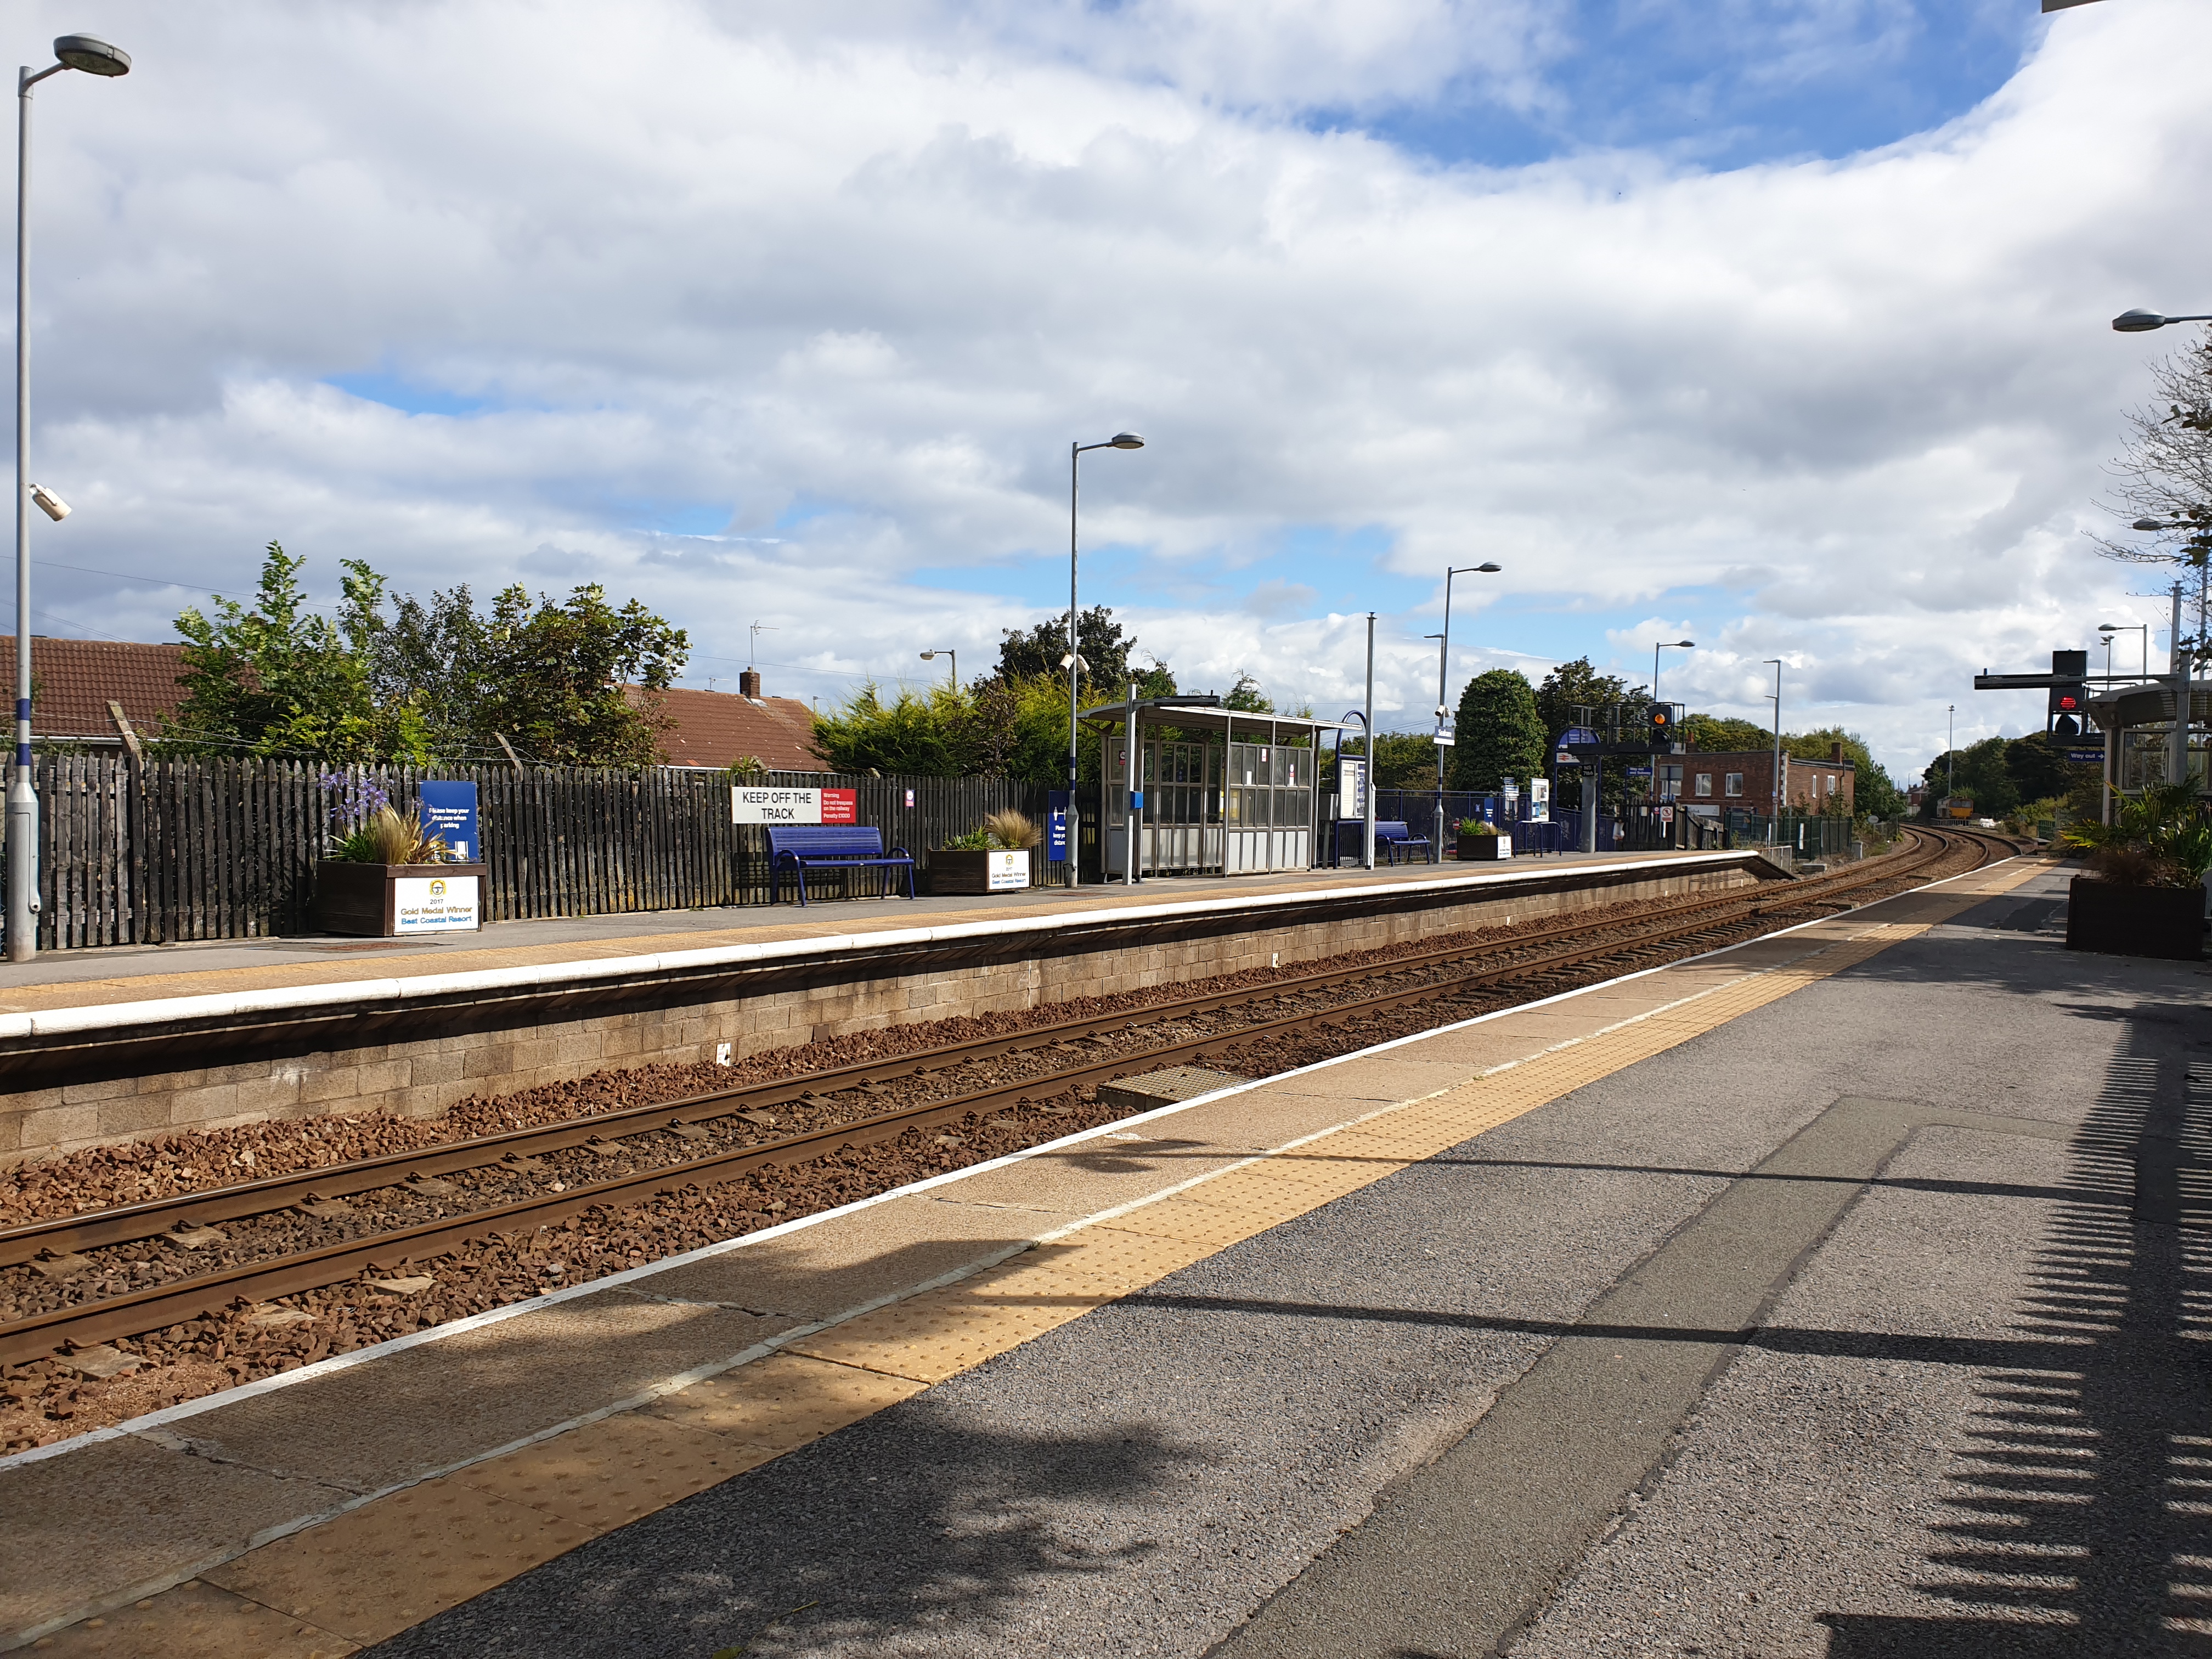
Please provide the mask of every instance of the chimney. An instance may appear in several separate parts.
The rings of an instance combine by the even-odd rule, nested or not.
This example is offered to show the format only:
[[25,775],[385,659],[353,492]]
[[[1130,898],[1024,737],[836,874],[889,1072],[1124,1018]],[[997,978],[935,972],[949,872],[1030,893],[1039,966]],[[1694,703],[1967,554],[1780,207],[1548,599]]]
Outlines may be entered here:
[[1831,758],[1832,763],[1841,763],[1845,759],[1843,744],[1836,742],[1831,744]]
[[757,671],[750,667],[741,672],[739,678],[740,695],[750,699],[759,699],[762,695],[762,681]]

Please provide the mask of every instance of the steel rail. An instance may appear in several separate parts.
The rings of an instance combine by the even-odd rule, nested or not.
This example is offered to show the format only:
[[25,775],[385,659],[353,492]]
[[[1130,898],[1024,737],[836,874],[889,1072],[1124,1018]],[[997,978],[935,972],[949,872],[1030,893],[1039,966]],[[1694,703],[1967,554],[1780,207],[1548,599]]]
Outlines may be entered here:
[[[445,1255],[473,1238],[549,1224],[609,1203],[631,1203],[686,1188],[720,1183],[759,1168],[810,1162],[848,1146],[872,1146],[906,1133],[1154,1067],[1164,1060],[1208,1057],[1304,1027],[1326,1026],[1410,1003],[1448,1000],[1504,981],[1526,978],[1723,930],[1728,921],[1716,918],[1688,928],[1652,929],[1550,955],[1211,1034],[880,1115],[482,1209],[42,1312],[0,1325],[0,1364],[42,1358],[66,1342],[82,1346],[216,1314],[242,1300],[260,1300],[327,1285],[353,1274]],[[1945,854],[1954,844],[1932,836],[1931,842],[1905,869],[1876,870],[1887,858],[1856,866],[1856,886],[1910,876]],[[1742,907],[1739,921],[1768,911],[1821,902],[1824,897],[1799,888],[1783,896]],[[1953,831],[1971,846],[1996,840]],[[636,1110],[672,1115],[672,1103]]]
[[[1322,970],[1115,1012],[1055,1022],[1000,1036],[971,1039],[873,1060],[414,1150],[378,1155],[304,1171],[37,1221],[0,1231],[0,1267],[159,1237],[180,1227],[203,1226],[289,1209],[314,1198],[343,1198],[404,1184],[411,1177],[435,1177],[680,1124],[699,1123],[920,1075],[1018,1051],[1034,1050],[1329,988],[1352,980],[1396,976],[1474,957],[1503,957],[1591,932],[1593,922],[1571,920],[1501,939],[1452,945],[1357,967]],[[1906,870],[1879,869],[1888,858],[1786,889],[1789,908],[1813,901],[1829,890],[1897,878],[1942,854],[1940,843]],[[1609,927],[1632,927],[1717,910],[1740,908],[1754,889],[1738,888],[1658,904],[1637,918],[1594,925]]]

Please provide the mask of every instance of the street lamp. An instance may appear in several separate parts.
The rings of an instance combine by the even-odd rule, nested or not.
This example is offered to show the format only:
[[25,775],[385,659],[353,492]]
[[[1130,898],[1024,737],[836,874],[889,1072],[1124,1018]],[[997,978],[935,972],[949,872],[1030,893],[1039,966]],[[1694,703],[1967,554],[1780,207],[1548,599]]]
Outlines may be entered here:
[[2169,325],[2201,321],[2212,321],[2212,313],[2185,316],[2169,316],[2138,308],[2127,311],[2112,319],[2111,326],[2114,331],[2130,333],[2153,331]]
[[1781,732],[1783,659],[1763,659],[1763,665],[1776,667],[1775,690],[1771,698],[1774,705],[1774,741],[1771,802],[1771,839],[1778,840],[1780,818],[1784,798]]
[[919,654],[920,660],[931,661],[941,654],[951,660],[951,685],[957,690],[960,684],[957,674],[957,651],[949,647],[921,651]]
[[[1437,736],[1442,737],[1442,723],[1448,712],[1448,663],[1451,588],[1452,580],[1457,574],[1498,574],[1503,568],[1495,562],[1486,562],[1474,567],[1448,568],[1443,634],[1435,637],[1440,639],[1438,702],[1437,707]],[[1437,744],[1437,790],[1432,854],[1432,861],[1441,863],[1445,761],[1444,744]]]
[[2142,637],[2140,642],[2142,649],[2139,672],[2144,678],[2148,678],[2147,659],[2148,624],[2121,625],[2106,623],[2099,625],[2097,631],[2106,636],[2106,643],[2108,648],[2108,678],[2109,674],[2109,653],[2112,635],[2123,631],[2137,631]]
[[1660,653],[1667,648],[1694,648],[1696,642],[1686,640],[1670,642],[1661,642],[1655,645],[1655,664],[1652,684],[1652,700],[1656,702],[1659,701]]
[[[32,89],[40,81],[70,68],[106,78],[126,75],[131,64],[127,53],[90,35],[73,34],[58,37],[52,45],[58,62],[35,73],[27,66],[19,68],[19,106],[16,332],[16,564],[15,757],[6,797],[4,842],[8,872],[6,945],[9,960],[27,963],[36,954],[38,802],[32,780],[29,512],[33,487],[28,477],[29,361],[27,301],[29,170]],[[41,508],[58,520],[61,515],[41,501]]]
[[1091,444],[1071,443],[1070,545],[1070,599],[1066,668],[1070,677],[1070,744],[1067,765],[1067,847],[1070,887],[1079,886],[1079,815],[1078,811],[1079,678],[1085,665],[1078,650],[1078,557],[1077,519],[1080,453],[1107,447],[1125,450],[1142,449],[1145,441],[1139,435],[1124,431],[1103,442]]

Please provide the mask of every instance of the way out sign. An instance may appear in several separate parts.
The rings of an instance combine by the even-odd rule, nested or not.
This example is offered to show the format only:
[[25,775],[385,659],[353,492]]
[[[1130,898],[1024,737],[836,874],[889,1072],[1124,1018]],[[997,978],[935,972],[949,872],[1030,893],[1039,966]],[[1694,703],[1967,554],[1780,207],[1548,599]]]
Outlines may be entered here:
[[822,789],[735,787],[732,790],[732,821],[734,824],[778,826],[823,824],[852,824],[857,823],[857,791],[853,789]]

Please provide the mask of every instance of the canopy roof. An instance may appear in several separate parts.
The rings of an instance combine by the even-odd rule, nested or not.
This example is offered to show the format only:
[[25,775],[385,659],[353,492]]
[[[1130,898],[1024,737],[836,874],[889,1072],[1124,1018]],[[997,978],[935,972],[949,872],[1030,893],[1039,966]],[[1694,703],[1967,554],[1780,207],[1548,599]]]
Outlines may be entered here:
[[[1323,720],[1308,716],[1233,710],[1213,704],[1184,702],[1172,697],[1139,700],[1133,706],[1139,726],[1170,726],[1187,730],[1250,733],[1262,726],[1272,726],[1279,735],[1347,729],[1352,722]],[[1104,726],[1126,722],[1133,705],[1119,701],[1083,710],[1080,720]]]
[[[2177,702],[2176,691],[2171,685],[2106,692],[2088,701],[2085,709],[2102,731],[2116,731],[2153,724],[2170,723],[2173,720]],[[2192,720],[2201,722],[2212,718],[2212,685],[2197,683],[2191,684],[2191,709]]]

